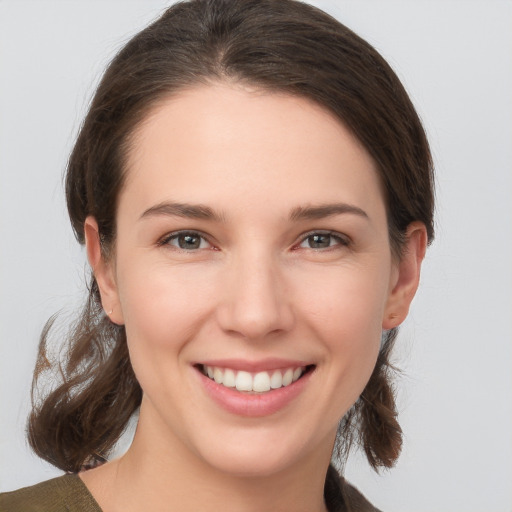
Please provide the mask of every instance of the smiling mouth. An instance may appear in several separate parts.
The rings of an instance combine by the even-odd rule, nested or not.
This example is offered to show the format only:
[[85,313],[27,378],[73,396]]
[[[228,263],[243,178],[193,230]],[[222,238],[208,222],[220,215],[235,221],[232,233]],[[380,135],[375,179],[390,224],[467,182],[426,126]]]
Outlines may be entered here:
[[195,367],[207,377],[218,384],[228,388],[235,389],[240,392],[249,393],[266,393],[271,391],[289,386],[314,369],[314,365],[277,369],[269,371],[251,372],[200,364]]

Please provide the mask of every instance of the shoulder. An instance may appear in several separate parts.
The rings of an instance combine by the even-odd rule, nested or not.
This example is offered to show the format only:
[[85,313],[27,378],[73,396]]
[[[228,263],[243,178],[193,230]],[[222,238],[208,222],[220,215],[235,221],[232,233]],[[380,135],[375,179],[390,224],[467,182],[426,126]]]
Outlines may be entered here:
[[348,483],[344,478],[340,476],[332,465],[330,465],[328,471],[325,486],[324,495],[327,508],[330,512],[381,512],[377,508],[372,505],[356,488]]
[[79,477],[74,474],[68,474],[28,487],[23,488],[10,492],[0,493],[0,512],[101,512],[100,508]]

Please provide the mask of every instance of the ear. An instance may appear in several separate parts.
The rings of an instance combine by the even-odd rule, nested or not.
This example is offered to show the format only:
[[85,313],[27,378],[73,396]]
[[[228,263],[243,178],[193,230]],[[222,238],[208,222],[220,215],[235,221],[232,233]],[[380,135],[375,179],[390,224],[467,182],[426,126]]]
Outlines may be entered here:
[[96,219],[92,216],[88,216],[85,221],[84,228],[85,238],[88,260],[99,288],[103,309],[112,322],[120,325],[124,324],[112,262],[106,259],[104,254],[102,253],[98,226]]
[[425,255],[427,243],[427,234],[425,225],[420,222],[413,222],[407,228],[405,245],[399,262],[397,264],[391,285],[391,291],[385,308],[382,326],[384,330],[388,330],[401,324],[405,319],[408,313],[410,305],[414,297],[419,284],[421,265]]

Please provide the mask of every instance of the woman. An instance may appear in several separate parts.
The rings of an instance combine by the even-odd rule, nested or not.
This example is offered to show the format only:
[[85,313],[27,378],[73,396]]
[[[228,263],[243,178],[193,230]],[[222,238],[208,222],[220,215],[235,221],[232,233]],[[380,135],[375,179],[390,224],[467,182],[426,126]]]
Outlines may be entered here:
[[[323,12],[295,1],[216,1],[179,3],[128,43],[109,66],[97,91],[69,161],[66,191],[71,222],[80,243],[85,243],[93,274],[88,304],[70,336],[64,382],[34,407],[29,424],[29,439],[37,454],[72,475],[2,496],[0,503],[8,510],[30,510],[30,506],[67,507],[71,510],[169,510],[231,509],[236,510],[376,510],[355,490],[337,476],[330,463],[333,452],[339,464],[354,441],[360,442],[373,468],[392,466],[400,451],[401,436],[388,374],[388,358],[398,325],[404,320],[416,290],[426,245],[433,238],[431,158],[422,126],[399,80],[373,48]],[[138,426],[132,445],[123,457],[106,463],[109,451],[140,406]],[[48,369],[44,332],[35,379]]]

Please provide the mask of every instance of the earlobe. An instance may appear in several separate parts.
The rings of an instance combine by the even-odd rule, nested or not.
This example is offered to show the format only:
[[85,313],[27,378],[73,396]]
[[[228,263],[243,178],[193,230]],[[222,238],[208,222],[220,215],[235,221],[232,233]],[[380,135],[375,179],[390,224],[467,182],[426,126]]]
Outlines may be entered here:
[[382,326],[383,330],[388,330],[398,326],[404,321],[408,313],[410,305],[414,297],[418,287],[420,278],[421,265],[425,255],[427,244],[427,234],[425,225],[420,222],[413,222],[407,227],[405,247],[403,249],[401,258],[397,266],[397,272],[386,306]]
[[121,325],[124,323],[120,306],[118,293],[111,262],[107,261],[102,251],[97,221],[94,217],[88,216],[85,221],[84,228],[85,240],[88,260],[99,288],[100,292],[102,305],[105,312],[112,322]]

